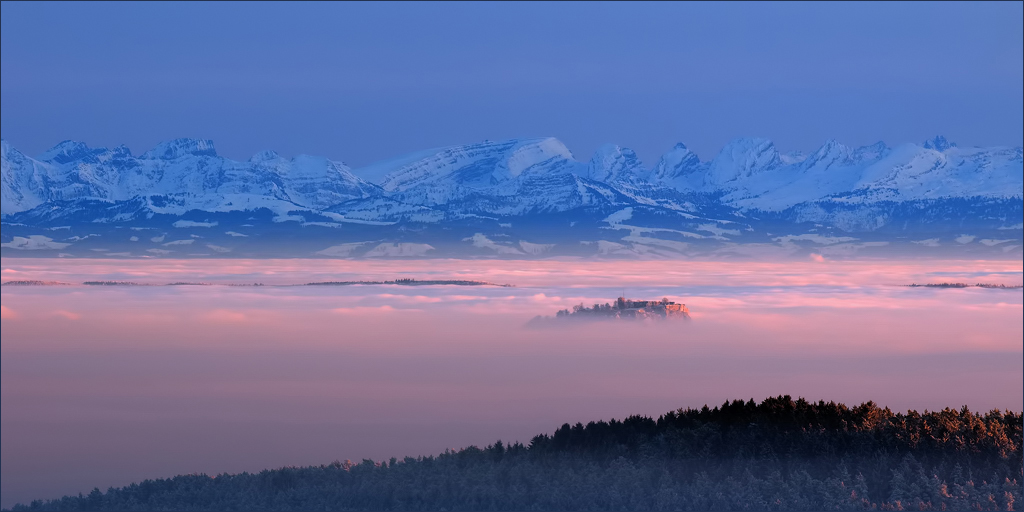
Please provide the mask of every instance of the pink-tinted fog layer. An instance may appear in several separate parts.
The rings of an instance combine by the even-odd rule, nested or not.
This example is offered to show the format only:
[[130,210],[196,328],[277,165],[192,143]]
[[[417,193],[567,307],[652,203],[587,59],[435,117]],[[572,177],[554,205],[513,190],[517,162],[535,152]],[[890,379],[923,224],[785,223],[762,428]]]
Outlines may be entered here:
[[[1021,284],[1021,261],[734,263],[703,262],[210,260],[152,261],[4,259],[2,280],[63,281],[67,286],[4,286],[2,293],[2,505],[180,473],[255,470],[270,467],[424,454],[499,440],[521,441],[569,422],[659,414],[671,409],[782,394],[853,403],[872,400],[896,409],[956,407],[1022,409],[1022,294],[1020,290],[906,288],[903,284],[950,281]],[[628,296],[685,301],[694,316],[690,323],[600,324],[536,329],[523,326],[530,318],[579,304],[608,303],[624,291]],[[173,286],[101,287],[80,285],[85,280],[125,280],[153,284],[186,281],[279,285],[331,280],[384,280],[409,277],[487,280],[515,287],[409,286]]]

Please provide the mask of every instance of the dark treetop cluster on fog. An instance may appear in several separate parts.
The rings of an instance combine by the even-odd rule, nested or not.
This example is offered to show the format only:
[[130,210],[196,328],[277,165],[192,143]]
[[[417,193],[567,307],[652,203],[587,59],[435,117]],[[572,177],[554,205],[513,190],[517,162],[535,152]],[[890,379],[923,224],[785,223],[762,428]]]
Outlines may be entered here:
[[436,456],[385,461],[339,462],[317,467],[286,468],[234,475],[186,475],[134,484],[126,487],[15,506],[15,510],[841,510],[1012,510],[1020,505],[1022,493],[1022,414],[996,411],[981,415],[967,409],[897,413],[868,402],[855,407],[779,396],[760,402],[736,400],[715,408],[681,409],[655,419],[640,416],[559,427],[553,435],[536,435],[528,445],[496,443],[484,448],[470,447]]

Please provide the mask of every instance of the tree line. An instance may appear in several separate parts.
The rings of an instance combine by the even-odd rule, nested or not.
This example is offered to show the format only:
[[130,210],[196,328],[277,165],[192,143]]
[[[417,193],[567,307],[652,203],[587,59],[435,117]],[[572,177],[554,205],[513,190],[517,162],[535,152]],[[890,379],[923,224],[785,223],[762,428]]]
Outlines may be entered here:
[[199,474],[147,481],[123,487],[14,506],[14,510],[1008,510],[1022,507],[1022,414],[995,410],[981,415],[967,409],[898,413],[869,402],[855,406],[778,396],[760,402],[735,400],[714,408],[680,409],[655,418],[636,416],[618,420],[563,425],[552,433],[535,436],[528,444],[498,442],[483,448],[472,446],[434,456],[385,461],[339,462],[313,467],[289,467],[259,472],[210,476]]

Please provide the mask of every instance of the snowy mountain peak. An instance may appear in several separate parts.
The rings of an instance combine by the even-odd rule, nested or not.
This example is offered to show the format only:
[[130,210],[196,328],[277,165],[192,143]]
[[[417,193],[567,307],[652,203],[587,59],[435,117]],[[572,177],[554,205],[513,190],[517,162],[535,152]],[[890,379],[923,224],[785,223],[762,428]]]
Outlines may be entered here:
[[59,143],[45,152],[37,158],[37,160],[62,164],[84,159],[105,152],[106,148],[98,148],[94,149],[82,142],[66,140]]
[[950,198],[1018,198],[1022,196],[1021,148],[957,148],[940,137],[923,146],[909,143],[890,148],[883,143],[852,149],[831,139],[808,156],[780,154],[770,140],[738,139],[728,143],[712,161],[704,162],[683,144],[677,144],[647,171],[633,150],[612,144],[602,145],[587,162],[576,161],[567,147],[555,138],[512,139],[426,150],[352,171],[343,163],[323,157],[301,155],[287,159],[270,150],[258,153],[245,162],[218,157],[210,140],[178,139],[161,144],[141,157],[132,157],[127,148],[97,149],[67,140],[46,153],[47,160],[31,159],[2,141],[2,212],[5,218],[31,219],[78,215],[85,222],[103,222],[126,215],[182,215],[192,211],[221,213],[270,209],[276,222],[303,217],[290,212],[305,210],[337,222],[336,216],[370,222],[437,222],[464,219],[642,206],[692,213],[703,207],[780,213],[794,207],[807,208],[805,221],[828,217],[836,204],[870,220],[879,218],[871,209],[884,202],[944,200]]
[[857,148],[853,153],[854,159],[858,161],[870,161],[877,160],[889,154],[890,148],[884,142],[880,141],[874,144]]
[[830,152],[835,151],[848,151],[848,147],[840,143],[835,139],[828,139],[822,146],[819,151],[826,150]]
[[931,149],[936,151],[943,152],[953,147],[957,147],[956,143],[950,142],[943,136],[939,135],[932,139],[928,140],[923,143],[923,147],[926,149]]
[[646,178],[647,173],[634,151],[628,148],[623,148],[613,144],[604,144],[597,149],[587,168],[587,177],[593,180],[607,183],[622,180],[630,180],[634,178]]
[[271,161],[281,159],[280,155],[275,151],[271,150],[265,150],[257,153],[250,157],[249,161],[254,163]]
[[347,176],[351,176],[352,179],[358,179],[351,175],[349,167],[343,163],[332,161],[325,157],[300,154],[291,159],[290,164],[287,171],[278,171],[284,173],[307,175],[324,175],[332,173],[342,173]]
[[533,139],[515,139],[503,141],[486,141],[479,143],[427,150],[391,160],[376,163],[356,170],[354,174],[369,182],[378,184],[387,191],[408,191],[417,187],[421,190],[414,201],[427,200],[423,194],[431,196],[430,202],[442,197],[454,197],[457,188],[481,190],[507,181],[517,179],[520,175],[553,172],[562,172],[573,166],[572,154],[561,142],[554,138]]
[[670,151],[663,155],[650,174],[648,179],[653,183],[669,186],[677,186],[681,184],[681,188],[692,188],[692,184],[684,184],[678,182],[701,171],[702,164],[698,156],[687,148],[683,143],[677,143]]
[[154,148],[144,154],[139,158],[149,160],[175,160],[187,156],[217,156],[213,141],[207,139],[179,138],[159,144]]
[[470,185],[490,185],[490,175],[494,170],[499,157],[519,142],[514,140],[496,143],[488,141],[480,143],[429,150],[388,161],[376,163],[365,169],[360,169],[357,174],[368,181],[378,183],[386,190],[393,191],[402,190],[450,178],[461,184]]
[[570,150],[558,139],[552,137],[548,138],[523,140],[516,144],[497,165],[493,177],[498,182],[515,178],[532,169],[537,169],[541,166],[548,168],[543,164],[549,164],[558,161],[573,161],[573,156]]
[[851,149],[831,138],[820,148],[803,162],[804,167],[822,166],[827,167],[837,164],[847,163],[851,161]]
[[769,140],[761,138],[739,138],[726,145],[715,158],[705,178],[707,185],[722,185],[755,175],[778,167],[783,164],[779,153],[773,143]]
[[799,163],[803,162],[807,160],[808,156],[805,152],[797,150],[798,151],[792,151],[784,154],[780,154],[780,159],[784,165],[790,165]]

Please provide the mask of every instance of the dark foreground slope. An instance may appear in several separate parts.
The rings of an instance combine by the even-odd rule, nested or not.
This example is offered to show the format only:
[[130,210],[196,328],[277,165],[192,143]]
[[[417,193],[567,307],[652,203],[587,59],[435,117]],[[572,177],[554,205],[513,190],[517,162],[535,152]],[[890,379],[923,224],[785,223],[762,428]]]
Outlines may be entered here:
[[16,506],[16,510],[677,510],[783,510],[884,509],[1013,510],[1022,507],[1022,415],[995,411],[980,416],[967,410],[895,414],[870,402],[851,408],[841,404],[795,400],[786,395],[759,403],[736,401],[714,408],[679,410],[655,419],[635,416],[625,420],[561,426],[553,435],[538,435],[527,445],[497,443],[482,449],[473,447],[432,457],[379,462],[345,463],[219,476],[189,475],[134,484],[123,488]]

